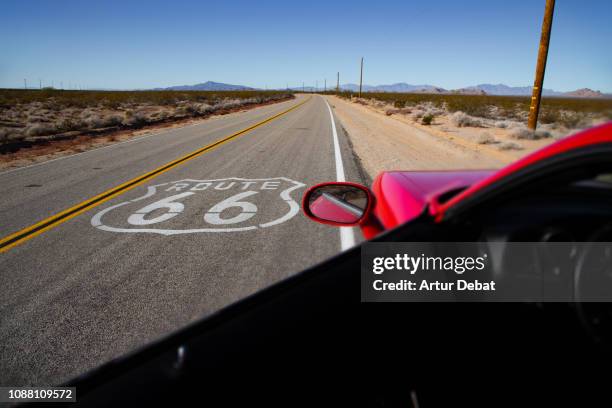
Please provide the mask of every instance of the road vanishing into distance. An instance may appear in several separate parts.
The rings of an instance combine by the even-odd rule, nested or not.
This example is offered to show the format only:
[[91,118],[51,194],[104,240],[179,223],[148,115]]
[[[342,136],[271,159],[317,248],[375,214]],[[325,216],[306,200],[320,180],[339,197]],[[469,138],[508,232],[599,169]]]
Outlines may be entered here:
[[24,168],[0,172],[0,386],[53,385],[61,383],[161,337],[325,259],[360,240],[360,234],[349,228],[332,228],[308,221],[298,208],[305,189],[319,182],[341,180],[364,182],[349,143],[323,97],[300,95],[296,99],[156,133]]

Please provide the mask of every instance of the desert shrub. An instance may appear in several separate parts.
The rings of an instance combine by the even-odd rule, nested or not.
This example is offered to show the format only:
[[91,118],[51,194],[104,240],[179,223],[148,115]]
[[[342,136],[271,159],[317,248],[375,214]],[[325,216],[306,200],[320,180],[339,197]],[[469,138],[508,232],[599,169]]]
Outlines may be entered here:
[[505,143],[501,143],[498,147],[499,150],[522,150],[523,148],[521,145],[515,142],[503,142]]
[[423,125],[427,125],[429,126],[433,122],[434,116],[433,114],[429,113],[428,113],[422,118],[421,122]]
[[22,130],[23,129],[11,128],[2,128],[0,131],[0,144],[23,140],[26,137]]
[[548,109],[545,109],[539,114],[538,121],[545,124],[560,122],[562,116],[560,112],[557,110]]
[[504,121],[499,121],[495,123],[495,127],[500,128],[507,128],[508,126],[508,122]]
[[476,136],[476,142],[479,144],[493,144],[497,142],[495,138],[489,133],[488,132],[484,132]]
[[482,127],[482,122],[478,119],[474,118],[461,111],[457,111],[452,114],[450,118],[453,124],[459,127]]
[[97,113],[89,109],[85,109],[87,110],[83,110],[79,115],[79,117],[83,120],[87,120],[91,118],[93,118],[97,116]]
[[192,116],[196,116],[199,114],[198,109],[196,104],[188,102],[183,105],[183,112],[188,115]]
[[406,105],[406,101],[402,100],[395,100],[393,104],[395,108],[399,108],[400,109],[405,107]]
[[416,121],[420,119],[423,115],[424,117],[425,111],[421,109],[419,109],[418,108],[413,110],[412,109],[411,118]]
[[133,127],[140,127],[144,125],[148,122],[145,112],[139,111],[135,112],[129,109],[126,113],[125,117],[122,121],[122,125]]
[[394,109],[390,108],[385,111],[385,114],[388,116],[390,116],[394,114],[400,113],[401,110],[399,109]]
[[517,127],[510,130],[509,135],[512,138],[521,140],[522,139],[528,140],[532,140],[536,139],[535,132],[532,130],[525,127]]
[[562,113],[558,122],[564,126],[569,129],[575,129],[579,128],[584,127],[585,123],[584,123],[586,118],[582,115],[575,112],[566,112],[568,111]]
[[66,132],[80,130],[87,128],[87,123],[80,119],[70,118],[65,118],[56,123],[56,127],[58,132]]
[[25,136],[39,136],[48,135],[52,134],[57,133],[58,129],[55,125],[47,123],[35,123],[25,128]]
[[161,111],[156,112],[158,120],[165,120],[170,117],[169,111],[163,110]]
[[515,139],[532,140],[536,140],[541,139],[548,138],[552,137],[551,133],[547,130],[543,129],[538,130],[534,132],[534,131],[523,126],[514,128],[509,132],[509,136]]
[[33,124],[36,123],[46,123],[51,122],[48,118],[41,116],[36,115],[32,115],[27,117],[27,123]]
[[552,136],[551,132],[550,132],[547,130],[541,129],[543,130],[536,130],[535,134],[534,135],[535,139],[540,139],[551,138]]
[[242,105],[240,100],[238,99],[225,99],[216,105],[215,107],[219,109],[232,109],[238,107]]
[[[202,115],[206,114],[211,113],[214,111],[214,107],[206,103],[201,103],[196,106],[196,108],[198,113]],[[252,102],[255,103],[257,102]]]
[[4,128],[0,128],[0,143],[4,143],[8,141],[8,137],[9,133],[8,129]]
[[121,125],[123,121],[123,116],[116,114],[109,114],[111,115],[97,116],[92,116],[87,119],[86,122],[88,126],[93,129],[99,128],[103,128],[117,126]]

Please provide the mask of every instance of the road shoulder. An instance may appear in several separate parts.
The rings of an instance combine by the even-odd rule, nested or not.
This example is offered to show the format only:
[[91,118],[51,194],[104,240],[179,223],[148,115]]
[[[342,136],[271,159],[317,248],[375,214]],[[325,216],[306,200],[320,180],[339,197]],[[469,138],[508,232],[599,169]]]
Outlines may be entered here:
[[493,153],[461,141],[435,134],[420,128],[373,111],[363,106],[351,103],[335,96],[326,96],[342,126],[348,135],[356,155],[370,177],[374,178],[380,171],[401,169],[408,170],[456,169],[499,168],[515,159],[498,151]]

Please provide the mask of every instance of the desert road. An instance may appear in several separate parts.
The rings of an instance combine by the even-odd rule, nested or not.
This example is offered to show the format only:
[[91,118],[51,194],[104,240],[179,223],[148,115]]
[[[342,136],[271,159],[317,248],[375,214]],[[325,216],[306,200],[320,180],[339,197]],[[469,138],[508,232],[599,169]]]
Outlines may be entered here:
[[0,173],[0,386],[56,385],[169,333],[337,253],[361,238],[357,231],[327,227],[305,219],[298,207],[306,188],[323,181],[343,180],[364,183],[349,143],[322,96],[300,96],[296,99],[211,119],[193,125],[168,130],[40,164]]

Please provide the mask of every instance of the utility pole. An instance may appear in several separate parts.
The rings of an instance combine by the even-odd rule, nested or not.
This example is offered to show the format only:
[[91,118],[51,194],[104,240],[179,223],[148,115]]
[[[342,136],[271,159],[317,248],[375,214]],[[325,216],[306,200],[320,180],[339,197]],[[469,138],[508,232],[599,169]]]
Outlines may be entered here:
[[550,38],[554,10],[555,0],[546,0],[545,10],[542,27],[536,70],[536,74],[532,93],[530,110],[529,114],[528,125],[530,129],[535,130],[537,126],[537,122],[540,108],[540,103],[545,72]]
[[337,83],[336,92],[339,92],[339,72],[337,72]]
[[363,71],[363,56],[361,59],[361,67],[360,76],[359,93],[359,98],[361,98],[362,93],[362,89]]
[[315,92],[318,92],[318,79],[315,83]]
[[27,90],[27,81],[24,77],[24,89]]
[[42,89],[42,81],[43,80],[39,79],[39,88]]
[[324,81],[324,92],[326,92],[326,78]]
[[303,81],[303,87],[302,85],[303,90],[303,94],[305,91],[305,85]]

